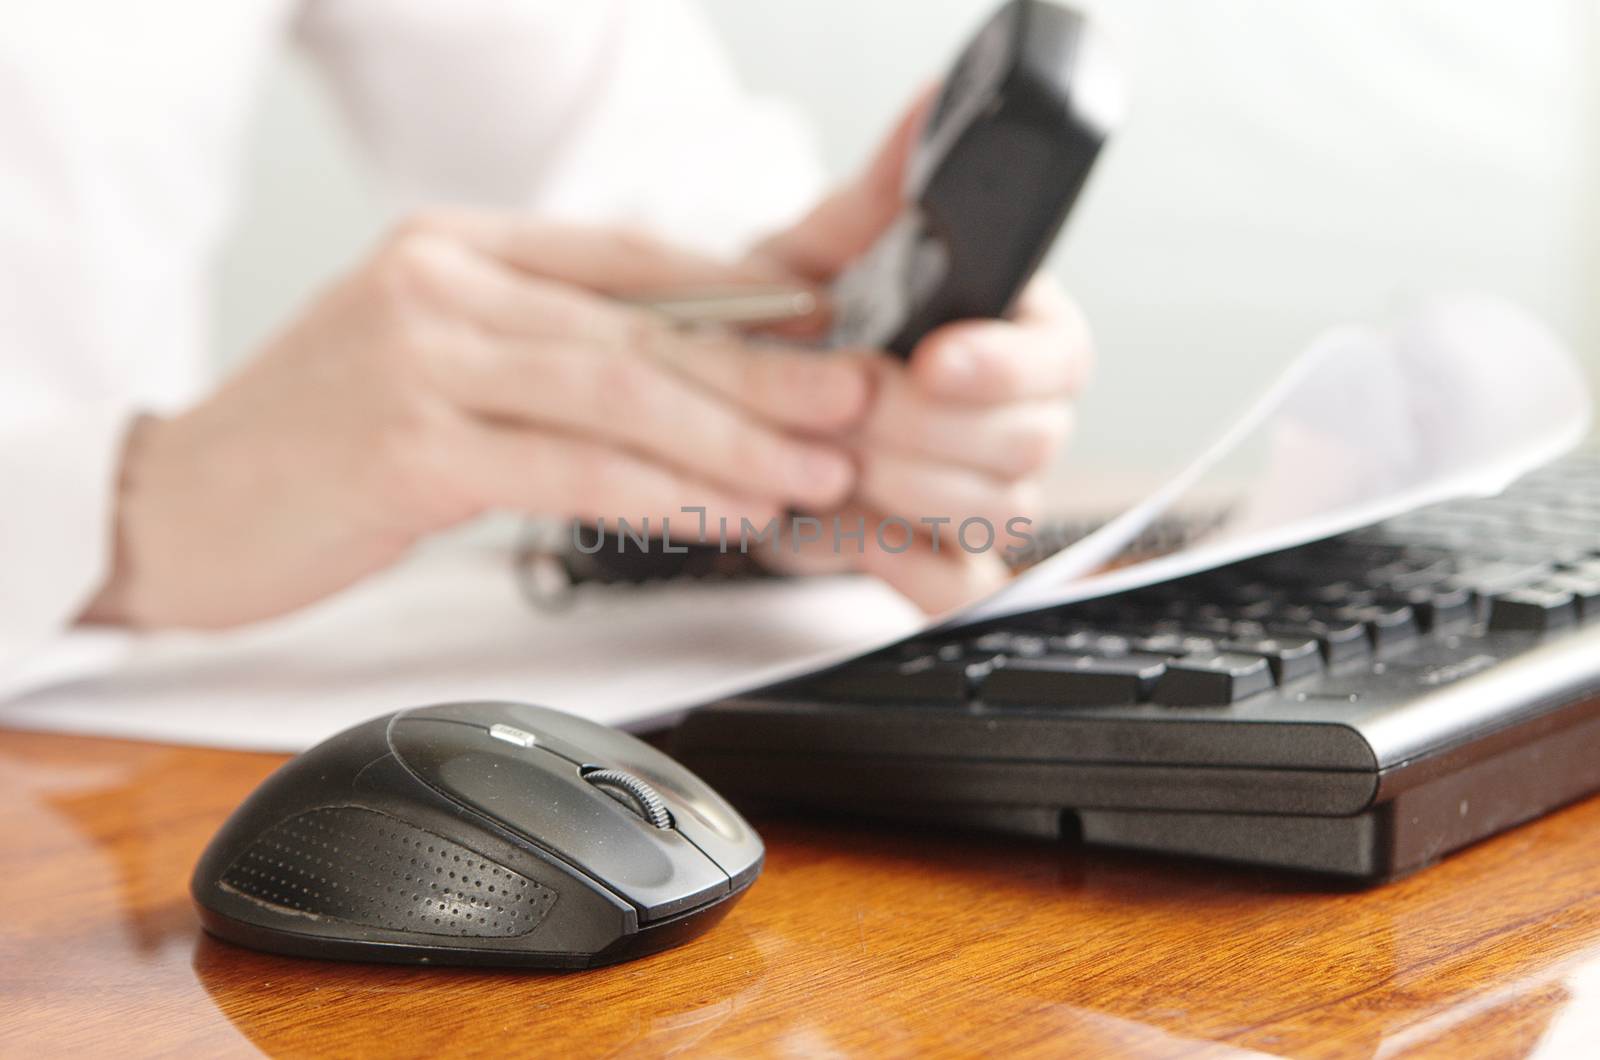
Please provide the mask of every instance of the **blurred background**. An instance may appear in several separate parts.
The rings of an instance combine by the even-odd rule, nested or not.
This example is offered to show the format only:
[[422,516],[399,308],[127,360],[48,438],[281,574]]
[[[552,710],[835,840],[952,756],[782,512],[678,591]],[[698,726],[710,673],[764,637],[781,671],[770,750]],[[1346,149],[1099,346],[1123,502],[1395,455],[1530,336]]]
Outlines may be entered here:
[[[1343,321],[1380,319],[1431,288],[1469,288],[1503,293],[1536,312],[1569,341],[1600,380],[1600,86],[1593,71],[1600,7],[1587,0],[1354,0],[1315,4],[1260,0],[1075,0],[1102,23],[1117,45],[1130,82],[1131,118],[1104,157],[1050,264],[1084,306],[1098,338],[1100,365],[1065,469],[1144,471],[1169,465],[1321,328]],[[226,251],[216,310],[217,350],[226,361],[246,354],[320,285],[354,259],[388,222],[388,209],[303,60],[290,54],[274,70],[258,116],[240,225]],[[703,0],[750,88],[790,99],[809,116],[829,171],[843,173],[862,161],[917,85],[938,74],[994,2],[986,0]]]

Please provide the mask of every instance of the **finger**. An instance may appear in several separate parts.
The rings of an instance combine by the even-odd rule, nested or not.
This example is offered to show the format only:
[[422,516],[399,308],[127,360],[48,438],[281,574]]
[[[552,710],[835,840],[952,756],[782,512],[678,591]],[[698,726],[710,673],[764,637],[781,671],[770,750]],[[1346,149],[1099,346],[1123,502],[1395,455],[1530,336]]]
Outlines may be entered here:
[[1010,480],[1039,472],[1050,464],[1063,447],[1071,422],[1071,407],[1059,399],[1014,402],[995,406],[960,404],[931,399],[909,383],[904,372],[884,372],[878,381],[876,397],[862,433],[874,450],[948,463]]
[[787,435],[641,357],[562,340],[519,342],[487,338],[478,343],[454,343],[447,356],[451,367],[439,375],[439,387],[457,404],[479,414],[531,425],[553,426],[565,433],[621,444],[632,451],[738,493],[801,506],[828,506],[843,500],[854,486],[854,465],[846,453],[833,446]]
[[1089,382],[1094,370],[1095,346],[1092,332],[1081,307],[1051,275],[1041,273],[1035,275],[1024,288],[1013,309],[1010,319],[1022,326],[1049,328],[1061,333],[1076,362],[1075,367],[1076,376],[1071,387],[1073,394],[1081,391]]
[[840,352],[829,353],[746,340],[728,332],[708,331],[681,331],[653,336],[648,353],[675,372],[772,423],[797,430],[834,435],[859,425],[871,405],[872,371],[864,358]]
[[[867,536],[874,532],[879,518],[857,505],[849,504],[839,510],[814,516],[791,516],[784,524],[785,530],[780,540],[760,553],[764,565],[775,571],[797,575],[818,575],[859,570]],[[799,532],[798,519],[814,518],[820,525],[816,534]]]
[[[935,614],[972,602],[1004,583],[1011,576],[1001,557],[1003,545],[998,543],[983,552],[968,552],[951,533],[923,534],[882,514],[854,505],[821,518],[826,528],[818,540],[797,543],[788,539],[780,546],[762,554],[763,562],[771,569],[790,574],[815,575],[853,571],[878,576],[926,611]],[[845,532],[855,532],[857,536],[833,536],[834,519]]]
[[1006,523],[1013,518],[1032,516],[1039,502],[1039,486],[1032,480],[1002,481],[990,475],[946,464],[889,452],[871,452],[863,456],[857,486],[858,496],[871,508],[916,522],[941,519],[954,528],[967,519],[984,520],[995,534],[1003,532]]
[[451,207],[433,209],[402,224],[399,238],[441,236],[454,239],[518,271],[566,282],[610,294],[640,294],[665,289],[779,282],[789,279],[772,260],[758,258],[728,262],[676,246],[639,229],[579,225],[516,214]]
[[[718,260],[668,243],[640,230],[573,225],[516,215],[452,207],[435,208],[406,222],[395,240],[411,244],[447,241],[486,257],[522,275],[554,280],[626,300],[701,290],[736,291],[746,287],[802,287],[802,281],[772,257],[753,253],[735,261]],[[817,292],[817,307],[802,317],[752,325],[748,331],[797,340],[811,339],[825,331],[830,315],[824,298]]]
[[761,244],[751,258],[756,261],[766,259],[782,270],[815,281],[827,281],[866,250],[899,213],[903,203],[903,182],[905,169],[934,99],[935,86],[922,89],[864,171],[825,199],[797,224]]
[[930,615],[937,615],[971,603],[996,590],[1010,578],[1009,572],[997,553],[972,554],[943,545],[935,552],[930,541],[918,538],[904,552],[891,552],[876,546],[869,547],[861,558],[860,569],[883,580]]
[[495,334],[522,337],[566,337],[608,346],[626,346],[635,330],[650,325],[666,330],[666,323],[619,304],[613,300],[572,285],[519,272],[457,239],[436,235],[411,235],[380,257],[396,302],[406,309],[419,305],[435,311],[429,321],[437,329],[458,320]]
[[453,435],[448,456],[452,478],[484,507],[512,511],[528,515],[583,519],[590,522],[627,518],[632,526],[661,528],[663,519],[682,519],[685,527],[698,527],[698,513],[684,514],[683,508],[704,508],[708,523],[725,518],[735,526],[742,517],[759,526],[778,516],[779,508],[769,501],[728,491],[713,483],[649,461],[603,443],[500,424],[465,421]]
[[859,359],[750,341],[720,329],[679,330],[654,314],[625,307],[569,285],[522,274],[456,243],[441,240],[422,248],[416,268],[434,300],[499,335],[575,342],[660,363],[672,373],[771,424],[814,433],[837,433],[860,422],[871,395],[868,371]]
[[932,398],[978,404],[1074,395],[1085,384],[1091,361],[1091,344],[1087,328],[1077,310],[1047,281],[1034,282],[1014,321],[984,320],[961,321],[936,329],[922,340],[912,354],[909,370],[916,385]]

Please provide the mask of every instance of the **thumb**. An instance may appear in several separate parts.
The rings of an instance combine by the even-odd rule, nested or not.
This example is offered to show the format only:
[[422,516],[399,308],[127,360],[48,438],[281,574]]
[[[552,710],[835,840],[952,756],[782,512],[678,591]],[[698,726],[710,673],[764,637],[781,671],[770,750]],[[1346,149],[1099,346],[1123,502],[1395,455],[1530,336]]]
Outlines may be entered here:
[[829,195],[794,226],[768,239],[753,252],[752,258],[770,260],[789,273],[816,282],[826,282],[867,249],[897,216],[903,205],[902,187],[905,168],[931,108],[937,86],[929,85],[920,92],[863,171]]

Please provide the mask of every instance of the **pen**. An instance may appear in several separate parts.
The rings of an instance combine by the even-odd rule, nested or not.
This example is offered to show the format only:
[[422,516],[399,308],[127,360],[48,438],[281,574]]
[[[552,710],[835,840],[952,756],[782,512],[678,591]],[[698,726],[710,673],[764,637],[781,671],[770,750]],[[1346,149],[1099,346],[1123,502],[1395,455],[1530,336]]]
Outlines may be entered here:
[[628,304],[656,311],[681,324],[772,324],[806,317],[817,309],[818,300],[811,291],[801,288],[777,285],[693,289],[663,294],[626,298]]

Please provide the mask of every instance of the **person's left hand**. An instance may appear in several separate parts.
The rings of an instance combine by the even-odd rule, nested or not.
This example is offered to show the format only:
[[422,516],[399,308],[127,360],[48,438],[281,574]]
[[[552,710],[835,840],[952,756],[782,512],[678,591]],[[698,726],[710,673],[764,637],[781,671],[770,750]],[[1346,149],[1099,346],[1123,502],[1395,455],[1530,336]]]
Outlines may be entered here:
[[[939,612],[972,600],[1005,580],[1002,556],[1008,520],[1036,515],[1042,474],[1064,443],[1071,423],[1071,399],[1085,383],[1093,360],[1088,328],[1074,304],[1051,279],[1040,274],[1026,288],[1010,320],[959,321],[934,330],[919,343],[906,364],[885,356],[874,368],[877,396],[857,436],[858,490],[852,504],[843,512],[826,514],[824,539],[798,556],[784,550],[787,566],[808,571],[853,568],[880,576],[927,611]],[[902,174],[931,101],[927,94],[910,109],[867,170],[832,194],[796,225],[759,245],[751,256],[811,284],[825,285],[866,249],[902,209]],[[954,534],[963,519],[986,519],[996,532],[993,548],[976,554],[961,547]],[[943,526],[939,539],[925,532],[907,543],[891,529],[884,549],[872,529],[886,519],[903,519],[914,527]],[[859,551],[853,539],[834,549],[830,525],[836,513],[847,531],[866,518],[867,534]],[[974,531],[970,545],[980,547],[984,534]]]

